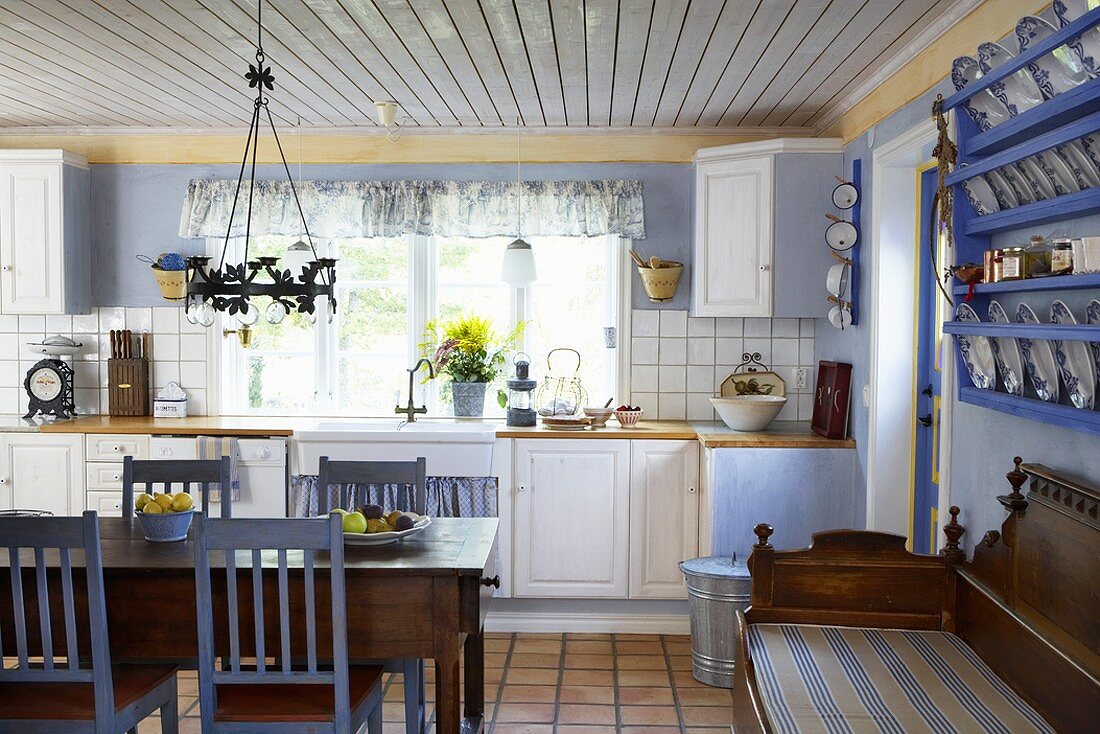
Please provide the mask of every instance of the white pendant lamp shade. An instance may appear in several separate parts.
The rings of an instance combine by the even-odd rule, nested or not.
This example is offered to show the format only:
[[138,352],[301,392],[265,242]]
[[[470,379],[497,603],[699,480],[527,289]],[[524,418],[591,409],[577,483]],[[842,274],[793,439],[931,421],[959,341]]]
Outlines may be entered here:
[[313,252],[309,245],[300,239],[287,248],[281,259],[280,265],[282,268],[290,271],[293,278],[297,280],[298,276],[302,274],[302,269],[315,259]]
[[514,287],[525,287],[534,283],[537,279],[537,271],[535,259],[531,245],[520,237],[508,245],[504,254],[502,268],[502,280],[507,284]]

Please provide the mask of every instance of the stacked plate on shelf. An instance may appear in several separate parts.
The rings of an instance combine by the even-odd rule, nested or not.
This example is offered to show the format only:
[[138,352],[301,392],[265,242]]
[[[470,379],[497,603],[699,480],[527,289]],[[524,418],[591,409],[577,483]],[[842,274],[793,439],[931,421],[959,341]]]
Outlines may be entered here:
[[[962,185],[977,215],[985,215],[1100,186],[1100,134],[1093,134],[1049,148],[1025,159],[966,180]],[[982,132],[1100,76],[1100,66],[1094,59],[1100,59],[1100,29],[1093,28],[967,100],[963,107]],[[951,76],[955,89],[960,90],[1013,59],[1015,53],[1001,43],[987,42],[978,46],[977,57],[963,56],[954,60]],[[1039,16],[1025,16],[1016,24],[1016,40],[1019,52],[1024,52],[1058,30]],[[1089,0],[1060,0],[1054,4],[1058,20],[1064,27],[1089,10]]]

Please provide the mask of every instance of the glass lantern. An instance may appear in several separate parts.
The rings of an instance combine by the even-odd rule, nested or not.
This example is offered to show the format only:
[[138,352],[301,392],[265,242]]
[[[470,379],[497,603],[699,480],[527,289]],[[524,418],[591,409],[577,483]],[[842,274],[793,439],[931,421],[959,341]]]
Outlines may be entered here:
[[533,393],[537,385],[536,381],[529,377],[530,358],[524,352],[516,355],[513,361],[515,368],[514,376],[506,381],[508,392],[508,397],[506,413],[506,425],[511,426],[524,427],[536,425],[537,413],[533,406]]

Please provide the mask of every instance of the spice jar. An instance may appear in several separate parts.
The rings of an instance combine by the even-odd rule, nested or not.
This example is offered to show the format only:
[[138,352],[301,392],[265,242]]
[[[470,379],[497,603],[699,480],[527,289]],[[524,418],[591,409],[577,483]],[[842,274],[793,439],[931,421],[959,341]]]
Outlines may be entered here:
[[1025,251],[1024,266],[1022,277],[1029,278],[1043,277],[1051,275],[1052,247],[1040,234],[1030,237],[1030,242]]
[[1001,280],[1005,281],[1012,280],[1019,280],[1025,278],[1026,253],[1024,247],[1011,247],[1003,250],[1002,253]]
[[1073,241],[1067,238],[1054,240],[1052,250],[1051,273],[1055,275],[1062,275],[1071,274],[1074,268],[1073,247]]

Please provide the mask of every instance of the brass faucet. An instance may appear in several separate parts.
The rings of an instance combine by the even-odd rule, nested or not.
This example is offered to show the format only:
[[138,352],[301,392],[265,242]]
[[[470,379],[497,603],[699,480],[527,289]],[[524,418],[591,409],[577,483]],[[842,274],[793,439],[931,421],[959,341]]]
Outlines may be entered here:
[[412,368],[407,370],[409,374],[409,397],[407,406],[403,408],[399,405],[395,406],[395,414],[406,414],[406,422],[413,423],[417,414],[426,414],[427,410],[426,406],[416,407],[413,399],[414,381],[414,376],[418,372],[422,365],[427,365],[429,373],[429,379],[434,379],[435,373],[432,363],[427,358],[421,358]]

